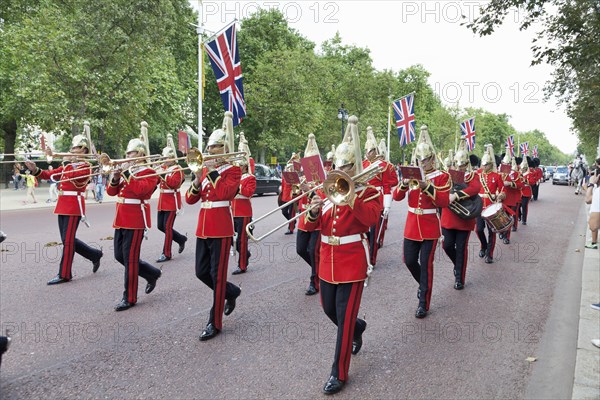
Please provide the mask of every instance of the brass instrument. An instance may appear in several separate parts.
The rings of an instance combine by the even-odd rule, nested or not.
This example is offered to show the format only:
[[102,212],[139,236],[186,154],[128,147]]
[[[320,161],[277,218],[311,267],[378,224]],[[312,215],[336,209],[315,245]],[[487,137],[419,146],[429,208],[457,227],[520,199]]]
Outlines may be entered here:
[[[96,166],[91,167],[96,170],[89,174],[77,177],[59,180],[55,180],[59,183],[62,182],[67,182],[77,180],[84,178],[89,178],[100,175],[105,175],[110,173],[120,168],[121,164],[132,162],[148,158],[149,157],[143,156],[130,158],[111,160],[109,156],[105,153],[96,156],[99,164]],[[51,175],[51,179],[55,181],[54,176],[63,174],[61,172]],[[158,155],[150,156],[151,157],[155,157]]]
[[298,214],[293,218],[284,222],[258,238],[254,237],[253,231],[256,224],[274,213],[283,209],[305,197],[313,193],[317,190],[323,188],[327,199],[332,203],[339,206],[347,204],[352,201],[356,193],[356,185],[363,184],[371,179],[382,171],[382,166],[378,165],[373,165],[353,177],[339,170],[334,170],[330,171],[325,182],[317,186],[251,222],[247,225],[246,230],[249,238],[256,242],[258,242],[269,236],[276,231],[294,221],[304,216],[311,211],[312,207],[308,207],[304,212]]
[[[159,163],[175,162],[184,158],[188,166],[181,169],[184,170],[190,169],[189,170],[194,173],[200,170],[207,161],[216,160],[223,160],[227,162],[231,162],[246,158],[246,152],[238,152],[219,154],[203,155],[198,148],[193,147],[188,150],[188,155],[181,157],[164,159],[142,164],[137,164],[131,167],[129,171],[134,179],[139,179],[131,169],[132,167],[149,166]],[[143,178],[167,174],[173,172],[166,170],[143,176]]]

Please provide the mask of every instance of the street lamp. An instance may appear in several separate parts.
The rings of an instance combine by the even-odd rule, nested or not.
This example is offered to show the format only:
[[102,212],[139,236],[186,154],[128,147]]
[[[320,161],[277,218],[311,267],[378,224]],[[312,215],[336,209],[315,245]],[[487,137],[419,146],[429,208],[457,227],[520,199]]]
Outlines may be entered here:
[[341,130],[342,140],[343,142],[344,134],[344,122],[348,120],[348,111],[344,108],[344,104],[342,102],[341,106],[342,107],[338,109],[338,119],[341,120]]

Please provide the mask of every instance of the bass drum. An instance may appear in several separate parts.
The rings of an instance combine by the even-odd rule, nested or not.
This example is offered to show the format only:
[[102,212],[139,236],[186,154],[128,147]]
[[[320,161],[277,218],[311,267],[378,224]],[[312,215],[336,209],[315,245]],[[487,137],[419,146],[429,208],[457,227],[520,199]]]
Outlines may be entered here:
[[488,226],[493,232],[497,233],[501,233],[505,232],[511,228],[513,224],[513,219],[503,208],[502,203],[495,203],[482,210],[481,216],[486,222]]

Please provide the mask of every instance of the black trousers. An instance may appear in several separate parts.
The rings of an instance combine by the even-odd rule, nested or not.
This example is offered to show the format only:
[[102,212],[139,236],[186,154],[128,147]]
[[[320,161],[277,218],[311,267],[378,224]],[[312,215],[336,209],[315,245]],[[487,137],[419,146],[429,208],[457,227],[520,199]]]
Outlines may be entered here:
[[157,218],[157,226],[159,230],[165,234],[165,239],[162,253],[167,257],[172,257],[172,242],[175,241],[179,245],[183,245],[187,241],[187,237],[181,234],[173,229],[174,223],[176,216],[176,211],[158,211]]
[[454,274],[456,282],[461,282],[464,286],[468,259],[468,242],[470,234],[470,231],[442,228],[442,232],[444,237],[443,244],[443,248],[445,252],[451,260],[454,266]]
[[[282,213],[287,220],[289,220],[295,217],[297,210],[297,202],[295,202],[282,209]],[[289,222],[288,229],[293,232],[295,228],[296,222],[297,221]]]
[[310,284],[314,286],[317,290],[319,289],[318,274],[318,250],[320,247],[320,231],[315,231],[309,232],[298,230],[296,238],[296,246],[297,254],[311,267]]
[[195,262],[195,267],[196,277],[200,280],[213,291],[213,303],[208,322],[213,324],[217,330],[221,330],[225,299],[232,299],[237,297],[241,292],[240,288],[234,285],[226,280],[227,276],[229,255],[229,251],[232,241],[231,237],[223,238],[207,238],[205,239],[197,238]]
[[1,366],[2,356],[7,350],[8,344],[8,338],[5,336],[0,336],[0,364]]
[[533,201],[537,201],[539,192],[539,184],[535,184],[531,186],[532,189]]
[[364,281],[350,283],[334,284],[321,280],[320,282],[321,292],[321,300],[324,312],[328,317],[337,327],[337,334],[336,347],[333,365],[332,366],[331,375],[343,381],[347,380],[350,362],[353,338],[362,335],[367,326],[364,320],[357,318],[364,286]]
[[437,239],[433,240],[415,241],[404,238],[404,259],[407,266],[413,277],[419,284],[418,296],[419,300],[419,305],[429,311],[433,280],[433,265],[435,250],[437,243]]
[[530,199],[529,197],[524,197],[524,195],[521,199],[521,208],[520,210],[521,222],[527,222],[528,212],[528,206]]
[[75,252],[76,253],[93,262],[99,260],[102,256],[102,251],[91,247],[75,237],[81,217],[82,216],[58,215],[58,223],[61,240],[63,244],[63,250],[59,268],[59,276],[64,279],[69,280],[72,278],[72,265]]
[[235,246],[239,256],[238,264],[238,268],[245,271],[247,269],[249,261],[251,254],[248,249],[248,235],[246,231],[247,225],[252,221],[252,217],[234,217],[234,229],[236,233],[236,241]]
[[[486,255],[493,259],[494,252],[496,240],[496,234],[487,224],[483,218],[480,215],[477,219],[476,228],[477,235],[480,241],[481,249],[485,251]],[[486,236],[484,231],[487,227],[488,235],[487,241]]]
[[[369,243],[370,257],[370,261],[371,265],[375,266],[376,264],[379,246],[379,243],[382,242],[380,237],[379,239],[378,236],[382,225],[384,221],[382,215],[381,215],[376,224],[372,225],[369,229],[368,237]],[[383,237],[383,231],[381,236]]]
[[143,229],[115,229],[114,240],[114,253],[115,259],[125,267],[123,300],[124,299],[133,304],[137,303],[138,279],[138,275],[148,281],[154,281],[160,277],[161,271],[148,263],[140,259],[140,254],[144,231]]

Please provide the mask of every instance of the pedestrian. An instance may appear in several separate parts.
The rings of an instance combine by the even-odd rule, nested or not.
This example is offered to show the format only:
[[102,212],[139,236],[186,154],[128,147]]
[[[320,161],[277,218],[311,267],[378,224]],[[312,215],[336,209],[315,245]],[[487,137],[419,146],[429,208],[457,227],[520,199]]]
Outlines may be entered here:
[[[239,190],[242,172],[239,167],[234,166],[222,159],[204,163],[202,168],[195,173],[195,178],[186,194],[186,202],[191,205],[201,201],[201,209],[198,217],[195,264],[196,277],[213,291],[213,302],[207,325],[199,337],[200,341],[206,341],[216,336],[222,330],[222,316],[231,314],[235,308],[237,298],[241,293],[241,288],[227,281],[228,264],[234,229],[230,205],[231,201]],[[222,128],[213,131],[208,140],[207,149],[210,155],[222,154],[234,151],[233,142],[233,113],[225,112]]]
[[95,179],[90,179],[86,187],[85,194],[85,198],[87,201],[89,193],[91,192],[93,200],[94,199],[95,199],[96,192],[95,191]]
[[98,203],[102,203],[103,199],[106,181],[106,176],[100,173],[100,174],[95,177],[96,183],[95,181],[96,200]]
[[14,165],[12,178],[13,180],[14,186],[14,190],[18,190],[21,186],[22,176],[20,170],[20,166],[18,163]]
[[51,174],[49,180],[48,178],[49,188],[49,197],[46,202],[48,203],[52,202],[56,202],[58,198],[57,181],[54,179],[53,166],[50,165],[48,168],[49,173]]
[[[155,176],[144,176],[155,174],[154,170],[146,166],[134,166],[146,161],[141,156],[147,156],[147,145],[141,139],[131,139],[128,144],[126,150],[126,159],[132,159],[133,167],[122,172],[118,169],[113,170],[113,176],[107,188],[107,194],[111,196],[118,196],[116,204],[116,212],[113,226],[115,230],[113,243],[115,259],[124,266],[124,290],[121,301],[114,308],[117,312],[129,309],[137,304],[138,280],[138,275],[144,278],[147,282],[145,293],[150,294],[154,289],[158,280],[161,276],[161,270],[140,259],[142,241],[147,231],[151,226],[151,213],[149,201],[158,184],[159,178]],[[146,123],[142,122],[143,130]]]
[[591,231],[591,242],[585,245],[586,248],[594,249],[598,249],[598,232],[600,228],[600,179],[599,181],[600,173],[600,157],[596,161],[587,186],[585,197],[586,204],[590,204],[590,208],[588,220],[588,224]]
[[27,190],[25,199],[22,204],[28,204],[28,197],[31,196],[33,200],[33,203],[37,203],[37,201],[35,195],[35,187],[38,185],[36,177],[32,175],[30,170],[28,170],[27,169],[25,178]]
[[[305,218],[307,231],[321,227],[319,271],[321,300],[323,309],[328,318],[337,326],[337,333],[334,358],[329,377],[322,390],[327,396],[341,391],[348,379],[351,355],[359,352],[363,343],[363,334],[368,324],[358,316],[363,290],[369,269],[369,258],[368,235],[369,227],[375,224],[380,217],[382,206],[382,193],[367,184],[357,188],[354,195],[338,205],[330,201],[324,203],[322,197],[317,193],[311,200],[312,209]],[[357,125],[358,120],[356,116],[351,116],[342,143],[336,148],[335,159],[336,169],[346,173],[351,177],[362,172],[362,160],[360,142]]]
[[75,252],[93,263],[92,273],[96,272],[100,265],[100,260],[103,254],[101,250],[93,248],[75,237],[80,222],[85,222],[85,202],[83,194],[91,172],[91,165],[77,156],[89,154],[90,142],[84,135],[77,135],[73,137],[71,151],[74,156],[67,157],[63,165],[51,171],[39,169],[33,162],[26,162],[28,168],[33,171],[33,174],[41,179],[50,179],[50,175],[58,175],[59,191],[58,198],[54,213],[58,215],[58,221],[60,234],[63,245],[62,255],[58,275],[46,283],[49,285],[55,285],[70,281],[72,277],[72,265]]

